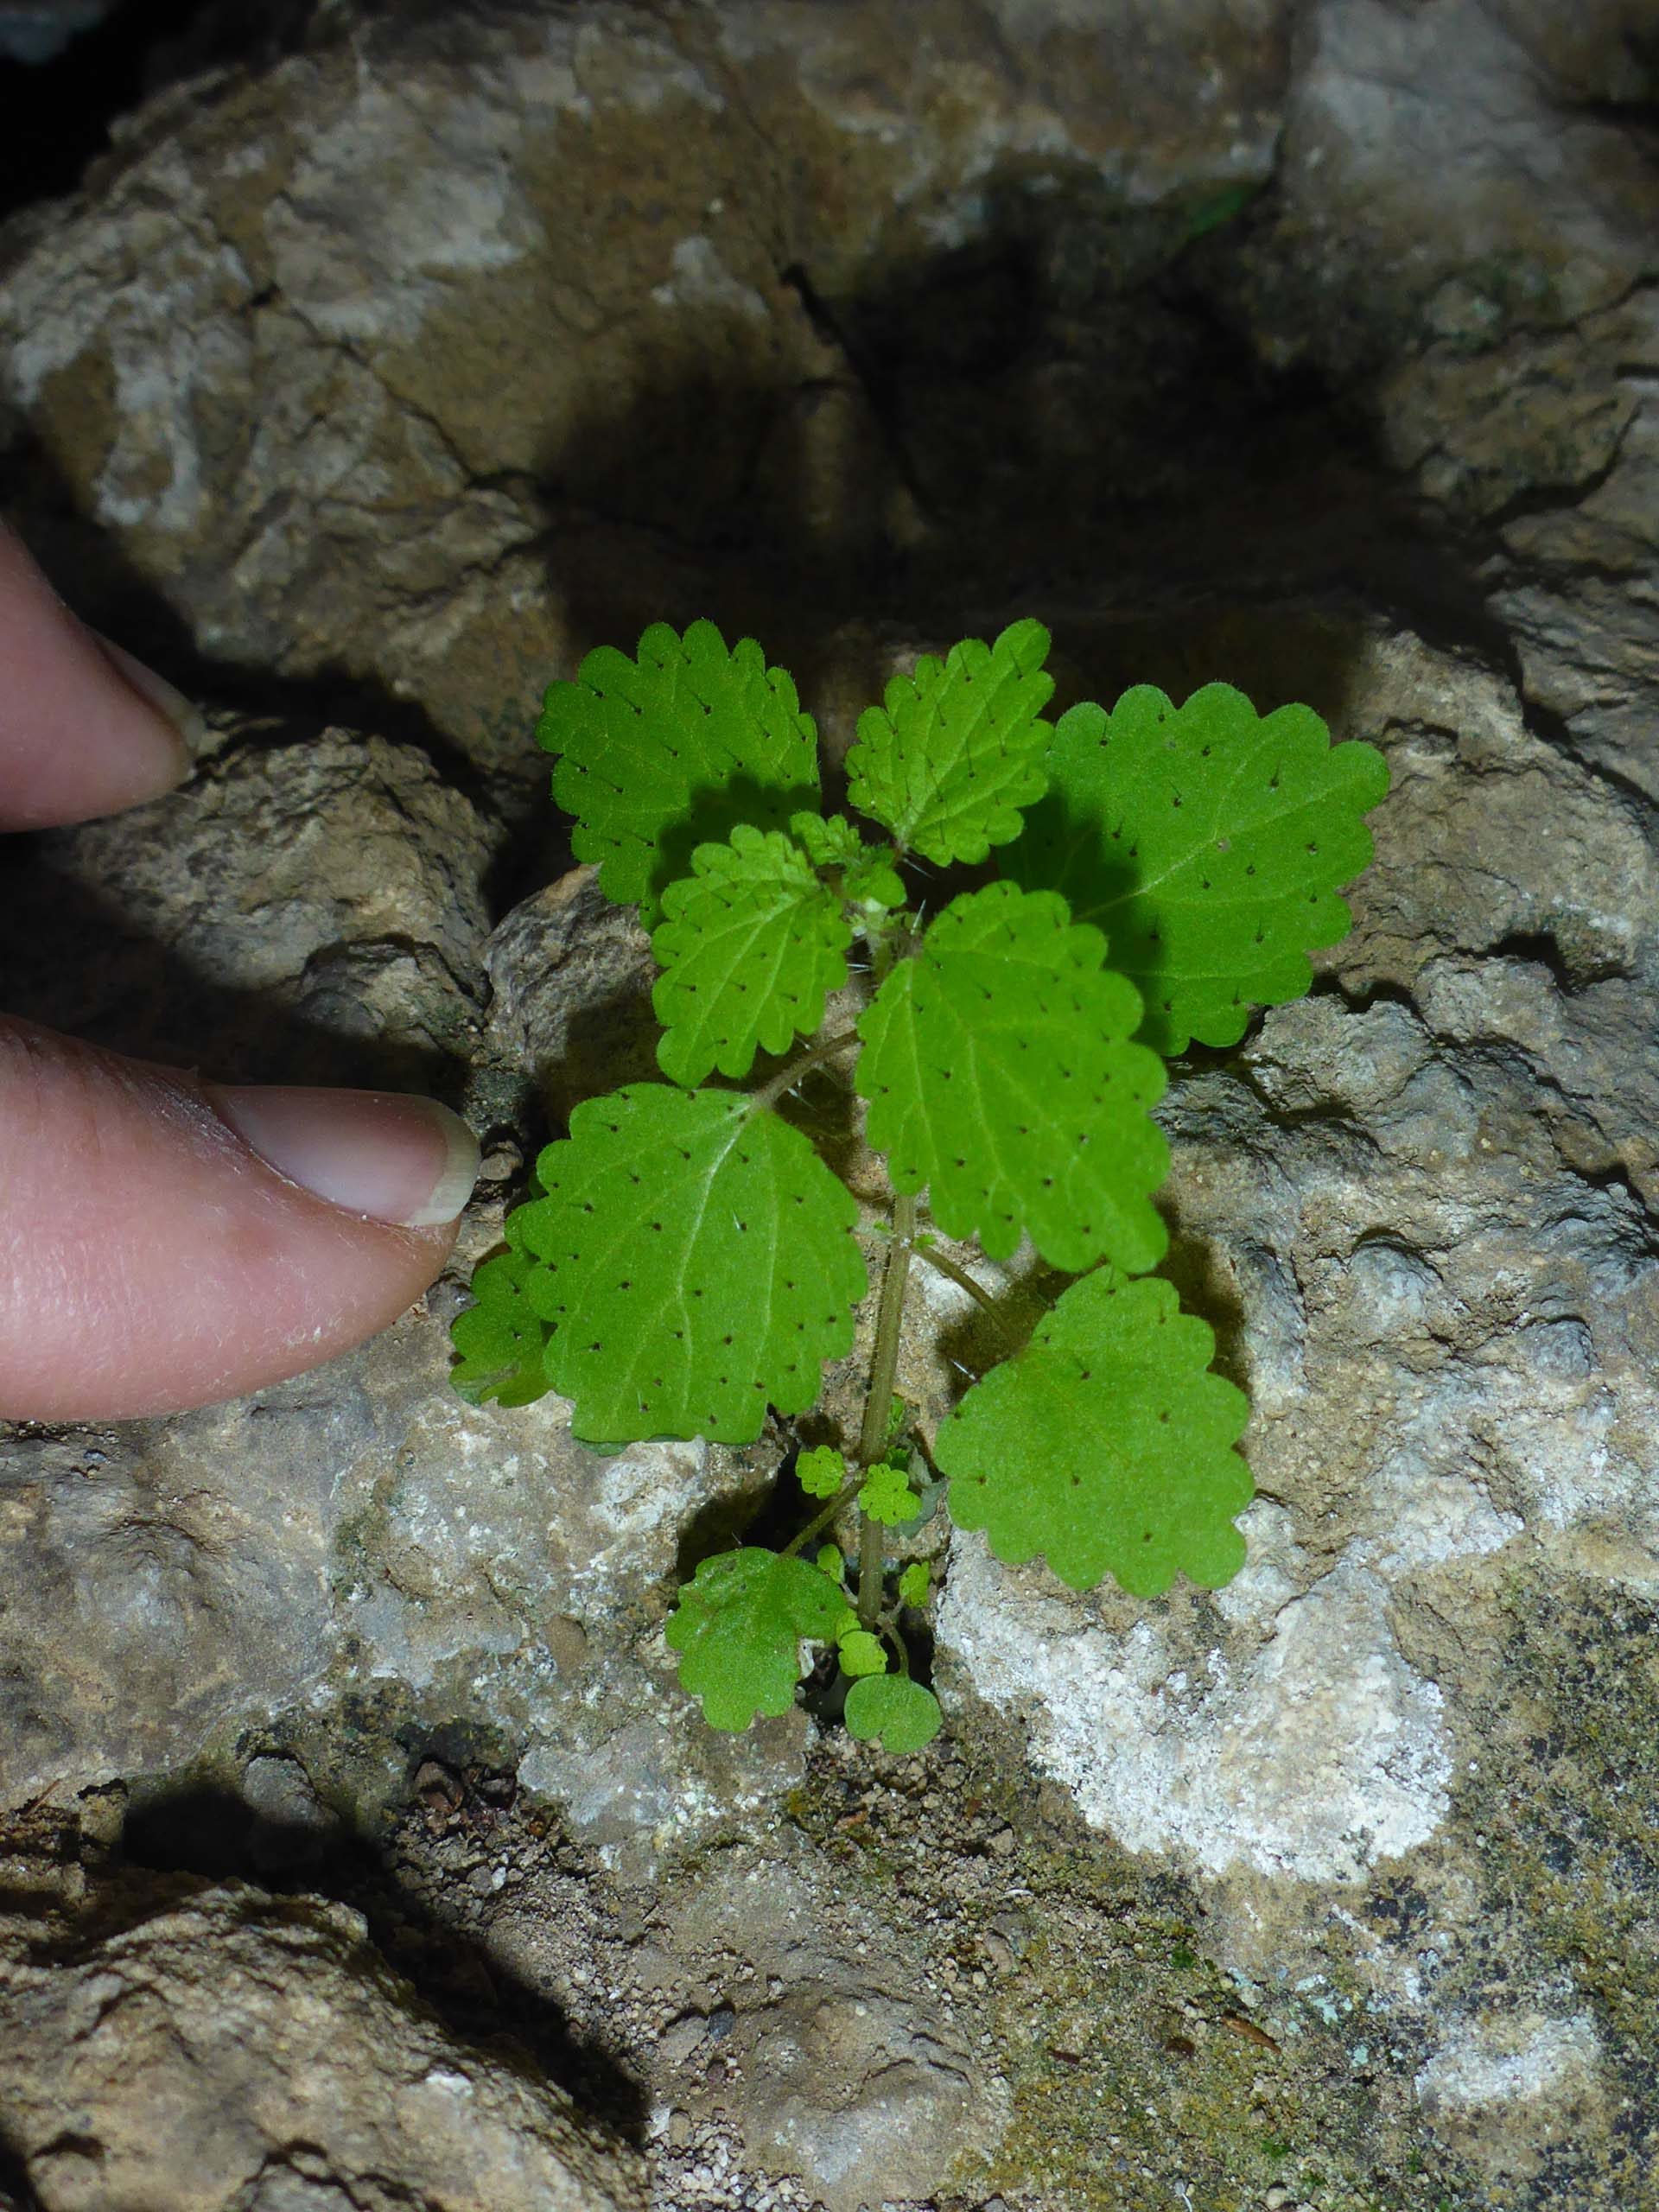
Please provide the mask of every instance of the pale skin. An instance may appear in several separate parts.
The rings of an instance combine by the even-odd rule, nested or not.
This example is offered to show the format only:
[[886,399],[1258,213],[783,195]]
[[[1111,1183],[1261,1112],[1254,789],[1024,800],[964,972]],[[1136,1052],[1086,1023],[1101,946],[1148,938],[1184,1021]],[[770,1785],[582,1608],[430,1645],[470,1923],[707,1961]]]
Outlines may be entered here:
[[[448,1257],[477,1164],[476,1146],[459,1119],[428,1101],[358,1091],[219,1087],[206,1077],[121,1057],[0,1014],[0,1419],[93,1422],[173,1412],[241,1395],[318,1365],[385,1328],[427,1289]],[[187,702],[79,623],[54,593],[16,537],[0,524],[0,831],[73,823],[152,802],[188,805],[190,747],[157,698],[189,724]]]

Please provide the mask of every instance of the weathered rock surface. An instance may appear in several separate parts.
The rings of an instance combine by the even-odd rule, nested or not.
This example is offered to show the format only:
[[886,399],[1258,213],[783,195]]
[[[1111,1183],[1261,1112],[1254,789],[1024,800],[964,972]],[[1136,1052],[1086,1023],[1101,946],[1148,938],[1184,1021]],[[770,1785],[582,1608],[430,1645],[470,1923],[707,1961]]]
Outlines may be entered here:
[[416,748],[340,729],[222,719],[185,792],[116,818],[37,836],[4,886],[8,1009],[149,1057],[195,1065],[208,1049],[223,1079],[378,1080],[396,1088],[433,1080],[472,1053],[487,990],[481,967],[488,926],[483,879],[500,831]]
[[[1652,39],[1628,6],[1498,0],[1103,9],[1025,0],[986,9],[747,5],[325,9],[283,59],[216,71],[137,117],[79,199],[0,233],[0,431],[21,521],[79,605],[178,678],[231,702],[193,784],[143,814],[35,842],[0,890],[7,994],[22,1012],[226,1076],[418,1083],[463,1101],[492,1148],[455,1274],[375,1345],[251,1403],[113,1432],[18,1434],[0,1465],[0,1802],[131,1782],[135,1820],[188,1778],[239,1804],[253,1865],[317,1871],[341,1834],[388,1835],[396,1884],[638,2088],[661,2207],[1025,2203],[1557,2208],[1643,2202],[1659,2145],[1650,2055],[1659,2028],[1656,1151],[1659,227]],[[958,1538],[944,1564],[938,1662],[954,1740],[892,1768],[795,1716],[734,1740],[694,1726],[658,1631],[679,1567],[753,1510],[777,1456],[645,1445],[606,1462],[570,1442],[558,1404],[480,1416],[447,1394],[442,1322],[543,1136],[582,1095],[651,1067],[645,944],[535,822],[534,696],[589,643],[702,613],[765,639],[838,746],[896,655],[1014,611],[1052,622],[1065,697],[1224,677],[1382,746],[1394,772],[1355,925],[1310,997],[1173,1073],[1171,1269],[1253,1399],[1251,1562],[1226,1592],[1080,1599]],[[918,1281],[907,1395],[941,1414],[976,1345],[960,1293]],[[65,2064],[79,1967],[28,1984]],[[351,1939],[316,1907],[331,1974]]]
[[[64,489],[209,660],[298,677],[344,670],[410,701],[485,767],[528,779],[521,730],[549,666],[613,628],[617,593],[650,620],[707,588],[654,536],[721,537],[738,517],[798,587],[885,558],[912,533],[914,498],[891,462],[860,356],[933,329],[931,374],[971,372],[1019,299],[1012,267],[973,273],[963,302],[933,272],[995,231],[1018,234],[1059,178],[1110,227],[1118,209],[1157,206],[1156,234],[1179,237],[1184,214],[1269,173],[1284,69],[1283,16],[1274,3],[1188,10],[1156,35],[1135,75],[1081,67],[1096,33],[1061,5],[1013,8],[1002,44],[949,7],[753,5],[681,12],[489,5],[454,16],[319,10],[315,45],[248,76],[225,70],[167,100],[131,131],[79,213],[0,262],[0,379],[45,478],[38,538],[75,559],[83,534],[58,535]],[[927,410],[945,438],[929,474],[956,475],[948,413]]]
[[392,2212],[413,2201],[452,2212],[487,2205],[532,2212],[632,2212],[647,2202],[645,2174],[637,2157],[582,2122],[561,2093],[528,2076],[521,2061],[458,2044],[385,1967],[357,1914],[321,1898],[155,1881],[129,1884],[123,1924],[108,1933],[13,1915],[0,1922],[0,2132],[42,2212],[215,2212],[234,2202],[251,2212]]

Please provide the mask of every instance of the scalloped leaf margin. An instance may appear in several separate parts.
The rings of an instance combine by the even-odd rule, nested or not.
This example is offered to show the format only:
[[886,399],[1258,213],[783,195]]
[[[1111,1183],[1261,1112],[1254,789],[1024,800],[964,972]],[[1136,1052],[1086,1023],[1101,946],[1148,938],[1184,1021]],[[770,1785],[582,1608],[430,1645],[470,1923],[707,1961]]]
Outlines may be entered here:
[[531,1308],[552,1326],[544,1360],[552,1386],[574,1402],[573,1433],[597,1445],[669,1436],[746,1444],[759,1436],[769,1402],[785,1415],[806,1410],[819,1395],[823,1363],[851,1348],[854,1308],[868,1286],[864,1262],[853,1236],[857,1204],[798,1130],[739,1095],[641,1083],[577,1108],[567,1139],[544,1148],[536,1170],[545,1196],[515,1211],[515,1236],[536,1262],[524,1285]]
[[1039,798],[1046,785],[1043,759],[1052,730],[1039,716],[1054,687],[1043,665],[1051,638],[1041,624],[1027,618],[1007,627],[992,644],[971,638],[954,645],[944,661],[923,655],[910,675],[893,677],[881,705],[864,710],[847,762],[849,800],[857,809],[892,830],[901,846],[941,865],[982,861],[992,846],[1005,843],[1020,832],[1020,810]]
[[1147,1005],[1141,1039],[1167,1056],[1194,1040],[1216,1047],[1237,1043],[1256,1004],[1281,1004],[1306,993],[1313,976],[1308,952],[1339,943],[1352,918],[1337,888],[1359,876],[1372,858],[1372,838],[1362,818],[1388,791],[1388,765],[1376,747],[1354,741],[1332,747],[1326,725],[1309,707],[1287,704],[1262,717],[1241,690],[1212,683],[1177,708],[1162,690],[1143,685],[1125,692],[1111,712],[1088,702],[1059,718],[1045,763],[1052,788],[998,860],[1001,874],[1028,888],[1059,891],[1077,916],[1107,932],[1111,965],[1135,982]]
[[559,756],[551,780],[554,801],[576,818],[571,847],[577,859],[598,864],[600,886],[612,900],[639,902],[647,927],[658,918],[657,900],[667,883],[685,874],[696,845],[726,841],[740,822],[762,829],[786,829],[791,812],[817,806],[819,789],[816,724],[802,709],[789,671],[768,665],[760,644],[746,638],[730,650],[714,623],[699,620],[680,634],[664,622],[642,634],[635,659],[607,645],[586,654],[575,677],[550,686],[536,732],[538,744]]
[[1210,1370],[1214,1333],[1198,1317],[1181,1313],[1173,1287],[1154,1277],[1131,1281],[1106,1267],[1070,1286],[1035,1331],[1028,1345],[970,1389],[938,1433],[934,1458],[949,1479],[946,1506],[959,1528],[985,1530],[994,1554],[1012,1565],[1044,1554],[1052,1573],[1077,1590],[1090,1589],[1108,1576],[1136,1597],[1160,1596],[1180,1573],[1203,1587],[1220,1588],[1243,1565],[1246,1546],[1233,1522],[1254,1494],[1247,1465],[1233,1448],[1249,1412],[1243,1393]]

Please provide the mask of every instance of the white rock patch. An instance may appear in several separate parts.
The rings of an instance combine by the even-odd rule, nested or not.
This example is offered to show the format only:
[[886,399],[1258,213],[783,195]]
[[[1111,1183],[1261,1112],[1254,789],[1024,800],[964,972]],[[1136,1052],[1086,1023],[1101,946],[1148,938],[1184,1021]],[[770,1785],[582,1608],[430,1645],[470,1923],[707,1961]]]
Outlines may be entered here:
[[577,1582],[591,1595],[594,1586],[604,1589],[638,1580],[641,1557],[669,1548],[698,1500],[706,1479],[708,1446],[702,1439],[684,1441],[647,1441],[599,1461],[594,1468],[590,1505],[591,1518],[604,1535],[603,1545],[578,1566]]
[[1463,2018],[1453,2024],[1433,2058],[1414,2078],[1419,2101],[1430,2113],[1451,2117],[1517,2101],[1577,2096],[1593,2085],[1600,2056],[1599,2042],[1589,2014],[1581,2012],[1562,2018],[1531,2014]]
[[705,235],[698,234],[680,238],[671,253],[671,277],[652,289],[651,296],[656,304],[667,308],[715,309],[736,313],[757,322],[766,322],[771,312],[758,289],[737,278],[723,263],[713,241]]
[[1085,1817],[1133,1850],[1176,1853],[1215,1875],[1238,1866],[1310,1881],[1359,1879],[1373,1863],[1398,1856],[1431,1836],[1446,1814],[1451,1768],[1439,1687],[1420,1679],[1402,1659],[1387,1624],[1384,1587],[1366,1569],[1347,1561],[1278,1611],[1276,1632],[1247,1666],[1236,1670],[1213,1652],[1201,1681],[1173,1671],[1164,1632],[1148,1618],[1122,1637],[1078,1624],[1074,1602],[1036,1593],[1022,1573],[1000,1566],[978,1536],[955,1541],[938,1631],[986,1699],[1030,1712],[1035,1762],[1072,1792]]

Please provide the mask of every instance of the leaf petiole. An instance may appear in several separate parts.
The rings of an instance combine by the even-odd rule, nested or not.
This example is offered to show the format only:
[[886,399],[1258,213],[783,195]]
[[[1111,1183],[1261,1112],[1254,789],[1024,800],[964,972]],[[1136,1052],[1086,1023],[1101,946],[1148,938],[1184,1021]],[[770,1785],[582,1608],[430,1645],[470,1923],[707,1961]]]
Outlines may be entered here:
[[[910,1257],[914,1246],[918,1207],[914,1194],[897,1194],[893,1219],[893,1243],[883,1277],[869,1384],[861,1427],[858,1456],[861,1475],[884,1455],[887,1441],[888,1419],[896,1375]],[[882,1575],[882,1535],[880,1524],[866,1517],[861,1535],[857,1609],[861,1625],[870,1628],[880,1610]]]
[[865,1480],[862,1471],[858,1471],[825,1506],[791,1539],[782,1548],[782,1555],[790,1556],[797,1554],[818,1534],[830,1524],[845,1506],[856,1499]]
[[856,1031],[849,1030],[817,1043],[787,1064],[779,1072],[750,1095],[747,1103],[752,1113],[770,1108],[777,1099],[793,1089],[810,1069],[860,1042]]
[[988,1292],[954,1261],[938,1251],[929,1243],[918,1241],[914,1248],[918,1256],[957,1286],[969,1294],[982,1309],[994,1315],[999,1314],[996,1302]]

